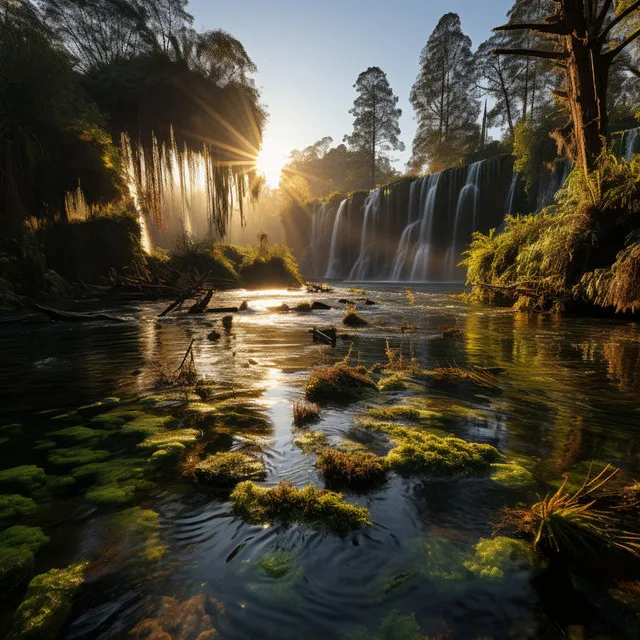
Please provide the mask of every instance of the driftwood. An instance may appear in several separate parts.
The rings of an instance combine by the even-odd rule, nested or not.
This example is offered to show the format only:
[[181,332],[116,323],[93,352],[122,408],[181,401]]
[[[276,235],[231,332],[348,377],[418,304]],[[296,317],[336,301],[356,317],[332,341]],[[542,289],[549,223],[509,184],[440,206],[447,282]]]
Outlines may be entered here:
[[312,334],[312,338],[314,342],[320,342],[331,345],[332,347],[336,346],[337,337],[337,333],[335,328],[330,328],[319,330],[315,327],[308,331]]
[[209,289],[203,297],[198,301],[190,307],[189,312],[193,314],[198,313],[204,313],[207,309],[213,295],[213,289]]
[[239,307],[218,307],[216,308],[206,309],[207,314],[208,313],[235,313],[239,311]]
[[33,310],[45,315],[55,321],[76,322],[100,321],[119,322],[126,322],[123,318],[102,313],[69,312],[39,305],[31,301],[30,306]]
[[163,317],[175,309],[181,307],[187,299],[193,296],[201,287],[208,274],[208,272],[199,278],[197,282],[188,289],[177,299],[160,313],[158,317]]

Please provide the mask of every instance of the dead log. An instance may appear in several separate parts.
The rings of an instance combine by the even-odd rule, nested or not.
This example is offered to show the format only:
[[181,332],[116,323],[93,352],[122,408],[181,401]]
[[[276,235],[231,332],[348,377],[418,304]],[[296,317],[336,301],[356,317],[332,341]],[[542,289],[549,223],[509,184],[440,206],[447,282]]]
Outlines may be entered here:
[[335,329],[331,327],[323,330],[318,330],[315,326],[308,332],[312,334],[312,338],[314,342],[320,342],[331,345],[332,347],[336,346],[337,337],[337,333]]
[[78,322],[98,321],[121,322],[126,322],[123,318],[102,313],[69,312],[39,305],[34,302],[30,302],[30,306],[33,310],[43,314],[55,321]]
[[208,313],[235,313],[239,311],[239,307],[217,307],[219,308],[206,309],[207,314]]
[[190,307],[189,313],[193,314],[200,313],[204,313],[207,309],[213,295],[213,289],[209,289],[206,293],[202,298]]

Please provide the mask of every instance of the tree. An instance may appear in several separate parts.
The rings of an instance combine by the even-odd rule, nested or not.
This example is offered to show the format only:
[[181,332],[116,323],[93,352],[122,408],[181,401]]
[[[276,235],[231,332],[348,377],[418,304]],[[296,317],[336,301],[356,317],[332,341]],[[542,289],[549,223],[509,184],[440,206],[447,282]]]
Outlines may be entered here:
[[480,110],[480,103],[476,96],[470,38],[462,32],[459,15],[449,12],[441,18],[422,51],[420,59],[420,71],[411,91],[410,100],[416,114],[418,126],[413,143],[413,152],[410,164],[412,170],[419,170],[428,160],[432,170],[444,168],[459,163],[464,155],[473,149],[479,138],[478,118]]
[[353,107],[349,112],[354,116],[353,133],[344,137],[351,149],[360,152],[369,170],[371,189],[376,185],[376,168],[379,161],[387,157],[386,152],[393,150],[404,150],[404,144],[399,139],[400,132],[399,121],[402,111],[397,107],[398,97],[394,95],[385,73],[379,67],[370,67],[360,74],[354,87],[358,94]]
[[560,146],[566,149],[587,175],[592,170],[606,143],[608,121],[607,106],[607,94],[610,68],[617,57],[640,36],[640,28],[625,29],[627,17],[635,18],[640,8],[640,0],[634,0],[626,4],[626,8],[616,13],[613,6],[613,0],[555,0],[556,9],[554,14],[546,16],[543,21],[509,23],[496,28],[495,31],[523,31],[537,35],[543,33],[550,45],[549,49],[527,47],[498,49],[494,51],[494,55],[518,55],[553,61],[555,68],[563,74],[565,81],[564,87],[555,91],[556,96],[567,102],[571,115],[571,124],[555,133]]

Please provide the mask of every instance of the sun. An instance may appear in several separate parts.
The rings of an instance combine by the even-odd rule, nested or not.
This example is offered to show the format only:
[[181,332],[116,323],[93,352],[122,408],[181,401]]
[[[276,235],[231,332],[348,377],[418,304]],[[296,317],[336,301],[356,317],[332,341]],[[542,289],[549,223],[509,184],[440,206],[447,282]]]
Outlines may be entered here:
[[264,175],[267,186],[272,189],[279,188],[280,177],[282,169],[287,161],[287,154],[272,141],[269,137],[264,137],[262,147],[256,158],[255,164],[256,168],[260,174]]

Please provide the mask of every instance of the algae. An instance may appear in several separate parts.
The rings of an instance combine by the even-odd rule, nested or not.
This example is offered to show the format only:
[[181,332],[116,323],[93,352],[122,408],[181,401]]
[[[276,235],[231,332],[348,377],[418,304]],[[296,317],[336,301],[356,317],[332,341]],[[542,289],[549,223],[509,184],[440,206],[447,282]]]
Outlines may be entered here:
[[258,568],[263,575],[275,579],[279,579],[284,577],[292,571],[294,565],[293,554],[283,551],[277,550],[263,555],[258,561]]
[[524,541],[502,536],[489,539],[481,539],[475,546],[475,555],[464,563],[466,568],[479,578],[493,581],[502,579],[506,573],[531,568],[535,562],[535,553],[532,547]]
[[381,391],[399,391],[407,389],[407,385],[405,377],[400,373],[395,373],[391,375],[383,378],[379,380],[378,385],[378,389]]
[[396,610],[392,610],[382,621],[377,631],[371,632],[363,627],[358,627],[344,636],[345,640],[429,640],[427,636],[423,634],[415,618],[415,614],[403,615],[399,614]]
[[52,437],[57,440],[67,441],[73,443],[78,443],[89,444],[98,442],[108,436],[108,433],[104,431],[96,429],[92,429],[84,426],[76,426],[74,427],[70,427],[49,433],[49,437]]

